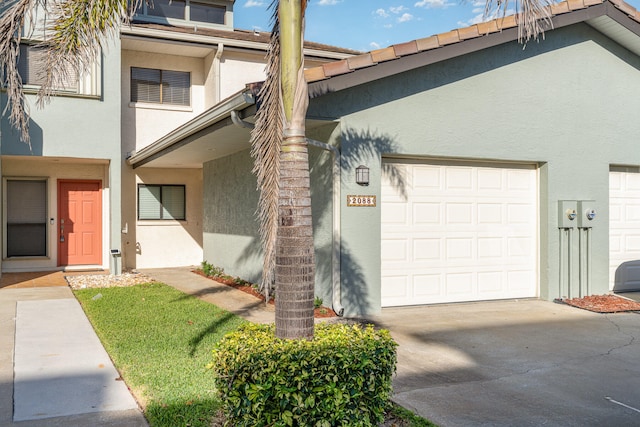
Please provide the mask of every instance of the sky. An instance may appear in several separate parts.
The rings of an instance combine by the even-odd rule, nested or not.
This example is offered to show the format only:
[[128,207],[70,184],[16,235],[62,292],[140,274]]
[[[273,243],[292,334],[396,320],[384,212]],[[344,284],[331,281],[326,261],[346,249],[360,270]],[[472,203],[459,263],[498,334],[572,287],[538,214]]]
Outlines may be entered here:
[[[483,0],[307,0],[305,40],[362,51],[369,51],[417,39],[471,25],[482,21],[485,4]],[[272,0],[236,0],[234,8],[234,28],[241,29],[267,31],[271,30],[271,13],[269,9]],[[627,3],[640,10],[640,0],[627,0]]]

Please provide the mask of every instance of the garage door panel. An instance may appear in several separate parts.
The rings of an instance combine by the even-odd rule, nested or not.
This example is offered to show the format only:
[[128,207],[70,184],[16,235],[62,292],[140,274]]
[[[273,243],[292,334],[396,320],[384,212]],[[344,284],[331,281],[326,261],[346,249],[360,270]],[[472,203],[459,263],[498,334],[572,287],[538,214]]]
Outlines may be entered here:
[[610,275],[610,289],[617,291],[640,290],[640,174],[636,171],[612,171],[609,175],[609,218],[610,222],[609,251],[610,263],[609,267]]
[[440,239],[426,238],[416,238],[412,239],[413,249],[413,261],[438,261],[442,259],[442,245]]
[[415,203],[411,206],[413,206],[413,221],[412,221],[414,225],[441,225],[441,215],[442,203]]
[[445,170],[445,186],[444,186],[446,190],[464,190],[471,191],[474,187],[474,183],[472,170],[468,168],[456,167],[450,167]]
[[[382,268],[383,306],[424,304],[521,297],[537,295],[537,199],[536,172],[534,168],[513,169],[497,167],[408,164],[404,166],[411,177],[411,186],[407,188],[407,198],[399,204],[405,204],[409,213],[403,226],[389,216],[398,209],[397,195],[382,196],[382,230],[383,243]],[[389,239],[409,242],[405,261],[400,248],[388,249],[384,242]],[[395,286],[402,274],[409,279],[402,292],[384,290],[388,286]],[[523,271],[530,277],[524,281],[520,275],[511,273]],[[510,277],[520,281],[510,287]],[[383,183],[383,188],[391,188],[387,183]]]
[[477,203],[477,220],[478,224],[503,224],[503,205],[498,203]]
[[414,297],[419,301],[423,300],[426,297],[433,297],[442,294],[442,277],[438,274],[417,274],[412,276],[413,292]]
[[418,169],[412,168],[411,180],[412,188],[416,194],[430,193],[431,191],[441,189],[443,188],[442,175],[440,168],[436,167],[426,167]]

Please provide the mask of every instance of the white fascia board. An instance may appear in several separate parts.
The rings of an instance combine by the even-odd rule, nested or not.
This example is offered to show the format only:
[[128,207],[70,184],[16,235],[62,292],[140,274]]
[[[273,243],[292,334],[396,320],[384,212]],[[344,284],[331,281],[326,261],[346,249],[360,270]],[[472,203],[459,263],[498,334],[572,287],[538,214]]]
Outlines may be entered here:
[[150,38],[172,40],[196,43],[203,45],[216,45],[221,43],[229,46],[240,47],[247,49],[260,50],[266,51],[268,44],[264,43],[239,40],[228,38],[204,35],[182,33],[145,28],[122,26],[120,31],[123,36],[131,35],[136,36],[140,36]]
[[241,110],[255,103],[255,98],[248,88],[224,100],[197,116],[167,134],[129,157],[126,162],[132,166],[149,158],[207,127],[216,123],[223,119],[230,117],[232,111]]
[[[268,49],[268,43],[258,42],[254,42],[229,38],[204,35],[191,34],[166,31],[155,29],[126,26],[122,26],[120,31],[122,36],[136,36],[140,37],[180,41],[191,43],[196,43],[202,45],[213,45],[224,44],[226,48],[238,48],[254,50],[258,50],[266,52]],[[335,60],[339,60],[354,56],[352,54],[321,50],[317,49],[305,48],[304,50],[305,56]]]

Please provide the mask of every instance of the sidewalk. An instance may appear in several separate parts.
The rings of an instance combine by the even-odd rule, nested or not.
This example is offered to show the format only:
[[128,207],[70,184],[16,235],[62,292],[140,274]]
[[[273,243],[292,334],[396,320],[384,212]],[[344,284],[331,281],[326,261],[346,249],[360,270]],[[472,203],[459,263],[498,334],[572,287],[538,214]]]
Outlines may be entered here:
[[66,284],[58,280],[62,273],[52,273],[50,277],[36,284],[30,278],[0,289],[0,425],[18,427],[51,427],[55,426],[76,427],[141,427],[149,425],[123,382],[118,379],[118,374],[75,298]]
[[206,278],[192,272],[193,267],[178,267],[172,268],[142,269],[138,271],[160,282],[167,284],[187,294],[195,296],[254,323],[275,323],[275,309],[273,305],[268,305],[252,296],[228,286]]
[[[0,426],[25,427],[147,427],[148,423],[116,370],[64,278],[65,275],[82,273],[47,272],[43,273],[19,273],[3,274],[0,280]],[[273,305],[266,305],[254,297],[193,273],[191,268],[176,268],[146,269],[142,272],[154,279],[207,301],[255,323],[271,323],[275,321],[275,311]]]

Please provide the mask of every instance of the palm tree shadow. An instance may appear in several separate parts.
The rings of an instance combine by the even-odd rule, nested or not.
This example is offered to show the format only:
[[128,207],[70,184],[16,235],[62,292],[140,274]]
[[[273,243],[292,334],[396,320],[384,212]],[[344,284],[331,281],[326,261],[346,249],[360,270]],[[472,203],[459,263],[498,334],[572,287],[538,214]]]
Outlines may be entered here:
[[[316,294],[327,302],[332,301],[332,250],[335,244],[340,245],[340,267],[342,303],[350,313],[364,313],[371,310],[369,293],[363,268],[345,240],[335,243],[329,234],[316,239]],[[341,130],[337,143],[344,148],[340,156],[341,176],[342,186],[349,185],[349,180],[354,178],[349,176],[358,165],[373,158],[379,160],[385,156],[397,155],[399,148],[396,138],[369,130],[360,132],[348,128]],[[309,151],[310,155],[309,159],[312,187],[312,196],[314,235],[320,230],[331,230],[333,218],[332,207],[334,201],[333,192],[332,155],[318,148],[310,147]],[[392,162],[381,161],[381,171],[387,181],[403,198],[407,197],[407,180],[405,169]],[[250,243],[245,246],[240,256],[244,259],[262,259],[263,254],[259,238],[255,236]],[[342,203],[343,195],[338,199]],[[257,229],[258,221],[254,221]]]
[[218,329],[223,325],[232,320],[235,315],[236,314],[226,311],[222,315],[217,317],[215,321],[211,322],[207,327],[203,329],[196,335],[189,340],[189,356],[194,357],[197,350],[200,345],[205,338],[210,335],[217,333]]
[[386,161],[379,161],[385,157],[392,157],[400,153],[400,147],[395,138],[389,135],[379,133],[368,129],[365,131],[357,131],[351,128],[347,128],[342,131],[342,147],[345,147],[342,152],[342,170],[343,174],[351,173],[365,159],[374,159],[381,163],[381,175],[385,177],[391,185],[405,200],[407,196],[407,178],[403,168],[398,166],[394,163]]

